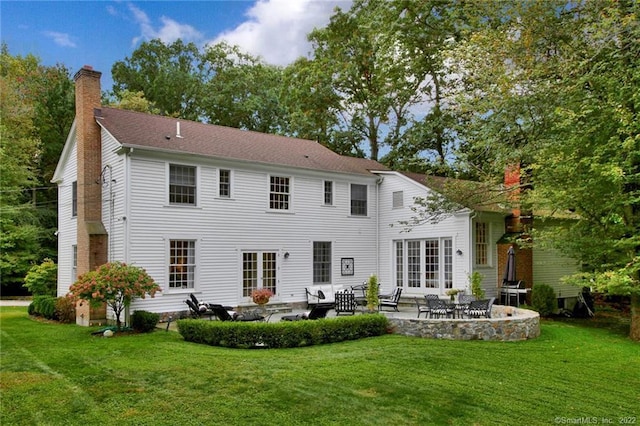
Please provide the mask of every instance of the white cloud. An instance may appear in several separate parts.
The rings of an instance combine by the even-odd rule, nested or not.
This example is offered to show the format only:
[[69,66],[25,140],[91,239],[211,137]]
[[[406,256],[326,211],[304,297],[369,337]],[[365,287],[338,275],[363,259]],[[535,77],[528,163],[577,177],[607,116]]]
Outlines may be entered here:
[[43,34],[47,37],[51,39],[58,45],[62,47],[71,47],[75,49],[76,45],[71,39],[70,34],[51,31],[44,31]]
[[287,65],[301,56],[308,56],[311,50],[311,46],[307,39],[307,35],[315,27],[325,27],[336,6],[347,11],[351,6],[351,1],[327,0],[259,0],[247,13],[248,20],[232,30],[221,34],[209,43],[213,44],[224,41],[232,45],[238,45],[245,51],[253,55],[260,56],[268,63],[278,65]]
[[193,27],[189,25],[180,23],[170,18],[163,16],[160,19],[160,26],[156,29],[148,16],[144,11],[129,3],[128,6],[133,16],[134,21],[139,25],[141,34],[132,40],[132,44],[135,45],[142,40],[160,39],[163,43],[171,43],[181,38],[185,42],[197,41],[202,39],[203,35]]

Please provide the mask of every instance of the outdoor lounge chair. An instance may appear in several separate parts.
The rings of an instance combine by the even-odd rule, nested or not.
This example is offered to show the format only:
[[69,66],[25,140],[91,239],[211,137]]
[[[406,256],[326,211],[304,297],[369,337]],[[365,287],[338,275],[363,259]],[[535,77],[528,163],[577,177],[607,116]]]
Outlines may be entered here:
[[390,307],[397,311],[398,311],[398,303],[402,292],[402,288],[396,287],[393,291],[389,298],[383,298],[379,299],[379,303],[378,308],[380,310],[385,307]]
[[208,307],[213,311],[215,316],[221,321],[241,321],[245,322],[250,321],[264,321],[266,317],[260,313],[254,312],[247,312],[239,313],[235,312],[231,313],[223,306],[213,304]]
[[345,314],[354,315],[356,310],[358,306],[356,302],[354,292],[347,290],[343,291],[335,294],[335,307],[336,315]]
[[192,318],[201,318],[207,316],[211,319],[215,315],[213,311],[210,310],[208,306],[204,304],[198,305],[190,299],[183,301],[188,305],[190,312]]
[[280,321],[288,321],[309,320],[313,320],[325,318],[329,310],[332,309],[332,306],[324,305],[316,305],[310,311],[300,314],[283,316]]
[[469,307],[464,312],[468,317],[473,318],[478,318],[482,317],[491,318],[491,311],[495,298],[489,298],[491,299],[486,299],[474,301],[470,302]]

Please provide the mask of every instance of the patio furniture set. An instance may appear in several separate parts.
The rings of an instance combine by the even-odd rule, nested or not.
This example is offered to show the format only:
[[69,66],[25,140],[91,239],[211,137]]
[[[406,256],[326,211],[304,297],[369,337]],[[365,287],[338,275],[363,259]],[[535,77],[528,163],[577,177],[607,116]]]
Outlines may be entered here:
[[471,318],[491,318],[491,311],[495,298],[476,300],[474,296],[468,295],[460,295],[457,301],[444,300],[435,295],[425,295],[426,303],[422,303],[418,297],[414,298],[418,309],[418,319],[423,312],[426,318],[450,318],[454,319]]
[[[425,295],[426,303],[421,303],[418,297],[414,298],[418,311],[418,319],[423,312],[426,318],[491,318],[491,309],[495,298],[477,300],[472,296],[461,294],[457,302],[440,299],[437,295]],[[281,321],[315,320],[326,317],[329,310],[334,309],[337,315],[353,315],[360,309],[363,313],[367,304],[366,295],[366,288],[359,287],[344,289],[334,293],[332,302],[328,302],[326,296],[319,298],[317,302],[311,306],[311,310],[300,314],[282,316]],[[268,321],[273,313],[265,314],[258,311],[236,312],[233,307],[201,302],[191,293],[190,298],[185,301],[189,308],[193,318],[207,318],[211,320],[215,317],[221,321]],[[378,309],[391,308],[397,312],[402,288],[395,288],[390,295],[380,295]]]

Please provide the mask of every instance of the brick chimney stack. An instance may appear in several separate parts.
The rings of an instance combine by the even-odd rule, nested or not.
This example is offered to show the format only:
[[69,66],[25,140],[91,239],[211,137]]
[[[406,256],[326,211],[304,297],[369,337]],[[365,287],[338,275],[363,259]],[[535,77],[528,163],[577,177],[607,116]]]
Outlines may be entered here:
[[[101,108],[101,90],[100,81],[101,73],[86,65],[75,74],[76,128],[77,168],[77,271],[79,275],[95,269],[108,261],[107,252],[107,234],[102,222],[102,190],[101,173],[102,169],[101,146],[101,133],[99,125],[96,123],[94,109]],[[89,309],[87,302],[77,307],[76,322],[81,325],[91,325],[95,323],[105,321],[106,309]]]
[[504,184],[507,191],[507,198],[512,206],[512,213],[506,220],[506,232],[521,232],[522,229],[520,203],[521,187],[521,170],[520,163],[515,164],[507,167],[504,174]]

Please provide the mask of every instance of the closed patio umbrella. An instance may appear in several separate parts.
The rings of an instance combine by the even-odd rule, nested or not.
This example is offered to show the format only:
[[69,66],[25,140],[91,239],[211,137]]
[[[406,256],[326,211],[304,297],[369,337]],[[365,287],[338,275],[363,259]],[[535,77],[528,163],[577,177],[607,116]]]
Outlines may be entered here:
[[515,251],[513,245],[508,249],[507,256],[507,260],[504,272],[503,279],[503,286],[509,284],[515,284],[517,280],[516,278],[516,274]]
[[[511,296],[515,294],[516,298],[520,297],[518,296],[517,290],[509,290],[517,287],[515,253],[513,246],[508,249],[507,256],[507,260],[504,271],[502,287],[503,287],[502,292],[505,296],[505,300],[506,304],[510,304],[510,300]],[[519,306],[519,301],[520,300],[516,299],[516,302]],[[511,291],[515,291],[512,295]]]

